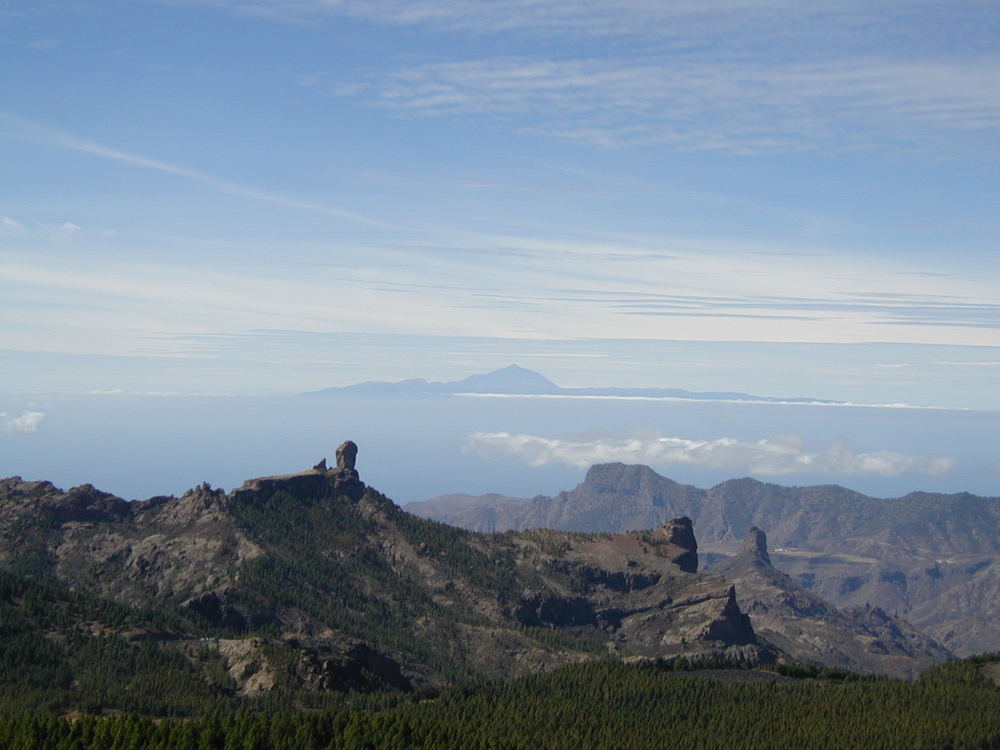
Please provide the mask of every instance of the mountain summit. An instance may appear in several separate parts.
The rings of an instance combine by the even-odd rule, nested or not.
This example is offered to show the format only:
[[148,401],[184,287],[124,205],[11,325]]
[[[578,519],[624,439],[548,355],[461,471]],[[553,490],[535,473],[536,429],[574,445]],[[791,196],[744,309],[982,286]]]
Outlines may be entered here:
[[561,389],[557,385],[540,373],[513,364],[506,367],[486,374],[470,376],[462,380],[447,385],[454,386],[455,392],[486,393],[539,394],[551,394],[558,393]]

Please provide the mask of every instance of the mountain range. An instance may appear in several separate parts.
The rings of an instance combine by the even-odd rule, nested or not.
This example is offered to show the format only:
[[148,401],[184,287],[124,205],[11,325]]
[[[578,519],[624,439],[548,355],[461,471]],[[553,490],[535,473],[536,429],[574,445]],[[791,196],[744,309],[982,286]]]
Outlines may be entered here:
[[960,655],[1000,649],[1000,512],[1000,498],[918,492],[891,499],[873,498],[838,486],[786,487],[745,478],[726,481],[707,490],[679,484],[642,465],[602,464],[591,467],[582,483],[571,491],[530,499],[498,496],[447,495],[405,506],[410,512],[482,532],[544,528],[609,532],[652,527],[669,517],[690,516],[709,567],[734,553],[752,526],[765,529],[773,545],[773,563],[804,589],[843,609],[870,606],[905,616],[916,627]]
[[476,533],[412,515],[361,481],[355,466],[357,447],[348,441],[338,449],[336,466],[328,469],[325,459],[309,470],[249,480],[229,493],[203,484],[178,497],[162,496],[131,503],[87,485],[64,491],[45,481],[0,480],[0,631],[0,682],[32,688],[36,703],[147,711],[152,700],[232,700],[292,693],[300,706],[333,689],[379,686],[405,690],[484,677],[515,677],[572,663],[610,658],[628,661],[712,660],[746,664],[793,662],[910,676],[951,654],[899,618],[872,608],[840,611],[770,566],[763,532],[749,529],[746,550],[715,572],[701,572],[694,526],[687,517],[671,518],[637,531],[611,533],[535,530],[497,534]]
[[697,392],[674,388],[560,387],[540,373],[515,365],[511,365],[488,373],[473,375],[458,381],[442,382],[431,382],[421,378],[410,379],[394,382],[374,381],[339,387],[333,387],[303,394],[310,396],[329,396],[345,394],[407,394],[411,395],[432,394],[482,394],[505,395],[646,398],[766,402],[775,403],[820,403],[833,404],[842,402],[810,398],[785,398],[758,396],[739,392]]

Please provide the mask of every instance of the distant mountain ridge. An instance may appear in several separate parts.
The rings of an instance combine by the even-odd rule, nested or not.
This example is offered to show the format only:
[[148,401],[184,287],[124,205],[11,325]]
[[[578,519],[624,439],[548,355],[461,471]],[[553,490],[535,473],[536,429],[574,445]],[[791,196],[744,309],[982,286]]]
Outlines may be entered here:
[[447,503],[440,498],[406,505],[408,511],[471,529],[494,532],[538,528],[609,532],[655,526],[663,517],[690,516],[703,549],[726,551],[753,526],[767,530],[773,544],[775,565],[807,589],[840,607],[862,607],[869,604],[903,614],[915,625],[960,654],[1000,650],[1000,542],[1000,498],[915,492],[894,500],[873,498],[836,485],[785,487],[748,478],[729,480],[706,490],[676,483],[645,466],[614,463],[591,466],[583,482],[572,490],[517,502],[469,497]]
[[640,398],[669,398],[699,400],[727,400],[778,403],[816,403],[835,404],[843,402],[821,399],[797,397],[787,398],[760,396],[738,392],[698,392],[672,388],[564,387],[559,386],[540,373],[513,364],[489,373],[472,375],[459,381],[434,382],[419,378],[393,382],[371,381],[347,386],[327,388],[302,394],[309,396],[329,396],[341,394],[485,394],[508,395]]

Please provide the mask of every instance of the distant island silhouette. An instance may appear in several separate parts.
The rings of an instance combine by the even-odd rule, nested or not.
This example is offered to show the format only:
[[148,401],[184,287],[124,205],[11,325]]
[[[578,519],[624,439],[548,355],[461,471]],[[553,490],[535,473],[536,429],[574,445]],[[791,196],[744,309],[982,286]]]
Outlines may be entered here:
[[327,388],[302,394],[310,396],[328,396],[344,394],[467,394],[490,395],[617,398],[647,398],[784,403],[842,404],[846,402],[804,397],[775,397],[754,395],[740,392],[712,391],[701,392],[675,388],[561,387],[540,373],[512,364],[506,367],[484,374],[475,374],[458,381],[438,382],[415,378],[393,382],[385,381],[369,381],[347,386]]

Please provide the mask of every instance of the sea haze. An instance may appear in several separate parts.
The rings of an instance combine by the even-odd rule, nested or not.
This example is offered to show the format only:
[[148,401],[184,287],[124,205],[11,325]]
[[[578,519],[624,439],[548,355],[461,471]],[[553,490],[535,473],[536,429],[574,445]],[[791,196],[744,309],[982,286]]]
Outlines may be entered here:
[[790,485],[837,483],[876,496],[897,496],[915,490],[1000,495],[996,435],[1000,433],[1000,412],[847,406],[639,399],[495,397],[453,395],[378,395],[345,393],[321,398],[298,396],[263,398],[202,396],[102,395],[4,398],[0,403],[4,421],[0,436],[0,475],[49,480],[64,488],[86,482],[129,499],[179,493],[203,481],[229,489],[250,477],[301,470],[332,454],[342,439],[354,439],[360,446],[358,465],[363,479],[401,504],[441,494],[498,492],[516,496],[554,493],[579,483],[589,459],[646,463],[674,480],[705,487],[739,475]]

